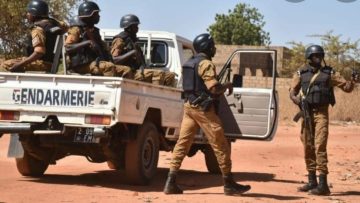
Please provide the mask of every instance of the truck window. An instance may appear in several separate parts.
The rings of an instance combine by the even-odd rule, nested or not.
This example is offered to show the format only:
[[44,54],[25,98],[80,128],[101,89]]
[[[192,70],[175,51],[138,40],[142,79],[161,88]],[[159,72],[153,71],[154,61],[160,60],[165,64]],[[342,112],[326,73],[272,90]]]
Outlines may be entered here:
[[108,49],[110,50],[112,45],[113,38],[111,37],[105,37],[104,41],[105,41],[106,44]]
[[[157,41],[152,41],[151,44],[150,53],[151,59],[150,57],[150,62],[149,66],[152,67],[164,67],[167,65],[168,61],[168,47],[166,43],[165,42]],[[147,54],[146,49],[147,45],[147,41],[140,41],[136,43],[139,45],[143,52],[144,56],[148,55]]]

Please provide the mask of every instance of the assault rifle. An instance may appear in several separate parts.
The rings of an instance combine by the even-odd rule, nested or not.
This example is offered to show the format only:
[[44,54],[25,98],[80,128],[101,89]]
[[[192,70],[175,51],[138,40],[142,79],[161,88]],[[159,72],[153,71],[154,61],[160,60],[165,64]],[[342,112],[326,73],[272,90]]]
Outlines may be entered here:
[[209,110],[210,107],[214,100],[214,99],[210,97],[207,93],[202,92],[201,94],[192,101],[190,103],[193,105],[199,105],[201,109],[201,110],[205,111]]
[[304,128],[309,130],[310,136],[310,138],[312,138],[314,137],[313,132],[314,128],[313,123],[313,117],[309,103],[307,102],[305,98],[302,98],[300,103],[299,105],[300,111],[294,116],[293,121],[298,122],[298,120],[302,117],[304,120],[304,124],[305,124]]

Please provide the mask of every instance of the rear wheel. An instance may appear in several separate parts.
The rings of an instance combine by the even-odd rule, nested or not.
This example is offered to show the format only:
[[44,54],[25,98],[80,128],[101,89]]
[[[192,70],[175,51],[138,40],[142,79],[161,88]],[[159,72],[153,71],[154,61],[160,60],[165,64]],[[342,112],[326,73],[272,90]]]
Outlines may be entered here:
[[32,156],[26,151],[24,151],[24,155],[23,158],[16,158],[16,165],[19,172],[21,174],[24,176],[31,176],[35,177],[42,176],[45,172],[48,167],[49,163],[39,160]]
[[126,177],[131,184],[148,184],[155,175],[157,168],[158,161],[159,155],[159,136],[156,127],[152,122],[146,122],[142,125],[141,125],[138,131],[136,139],[131,141],[127,143],[126,147],[125,158],[125,169]]

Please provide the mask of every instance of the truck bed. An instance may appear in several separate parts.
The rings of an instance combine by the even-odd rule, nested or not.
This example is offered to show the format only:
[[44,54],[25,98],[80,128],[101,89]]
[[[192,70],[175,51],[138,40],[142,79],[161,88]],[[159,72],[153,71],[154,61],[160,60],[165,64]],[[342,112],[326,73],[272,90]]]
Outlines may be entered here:
[[48,116],[56,116],[59,122],[67,126],[88,126],[85,122],[85,115],[108,115],[112,118],[109,127],[119,122],[128,123],[141,124],[143,121],[149,108],[157,109],[161,110],[162,126],[173,127],[179,127],[181,122],[182,114],[182,109],[181,90],[170,87],[154,85],[147,83],[115,77],[85,76],[71,75],[35,74],[31,73],[0,73],[0,111],[18,111],[20,114],[18,122],[44,122]]

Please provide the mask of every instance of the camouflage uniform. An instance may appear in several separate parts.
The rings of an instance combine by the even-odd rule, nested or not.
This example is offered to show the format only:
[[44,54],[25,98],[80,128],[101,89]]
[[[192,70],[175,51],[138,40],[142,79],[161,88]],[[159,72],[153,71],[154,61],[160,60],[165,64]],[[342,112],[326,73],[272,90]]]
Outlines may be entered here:
[[[327,143],[329,131],[329,114],[328,109],[329,105],[324,105],[316,108],[311,109],[313,117],[313,122],[314,130],[312,134],[314,135],[312,139],[310,137],[310,129],[306,128],[305,127],[304,119],[302,122],[301,133],[301,140],[304,146],[305,161],[308,172],[315,172],[316,170],[320,172],[320,174],[328,174],[328,169],[327,165],[328,161],[327,156]],[[354,86],[352,82],[346,80],[339,75],[337,75],[332,72],[330,80],[330,87],[337,87],[341,89],[346,92],[351,92]],[[301,88],[301,77],[300,79],[301,70],[293,76],[290,91],[294,91],[296,96],[300,92]],[[312,67],[309,66],[305,68]]]
[[174,73],[169,71],[165,71],[164,74],[164,85],[167,86],[174,87],[176,86],[175,82],[176,84],[175,76],[177,75]]
[[[213,149],[221,170],[223,174],[230,174],[232,165],[230,155],[230,148],[224,134],[224,131],[220,120],[215,111],[214,105],[207,111],[201,110],[199,106],[194,106],[187,102],[184,105],[184,113],[179,138],[173,151],[172,158],[170,165],[170,171],[178,171],[184,158],[188,153],[193,141],[195,135],[200,127],[203,130],[209,142]],[[218,84],[216,77],[216,66],[209,60],[202,60],[199,64],[198,73],[205,83],[206,87],[209,89]]]
[[[159,85],[163,85],[164,83],[164,72],[160,70],[152,69],[144,69],[144,73],[143,75],[139,69],[139,68],[142,64],[141,63],[141,59],[137,58],[140,57],[135,55],[134,57],[133,55],[131,61],[136,64],[125,64],[132,68],[133,71],[135,75],[134,79],[136,80],[143,81]],[[112,56],[115,57],[119,56],[129,51],[126,43],[122,38],[118,37],[115,37],[112,43],[111,52]],[[136,50],[140,53],[142,53],[140,47],[134,43],[135,47]]]
[[[83,74],[90,73],[94,75],[114,76],[128,78],[132,79],[134,77],[132,73],[130,68],[126,67],[127,66],[116,65],[111,62],[107,61],[101,61],[97,64],[96,60],[91,62],[80,66],[81,67],[76,67],[74,71],[80,74]],[[68,31],[68,35],[65,43],[66,45],[70,44],[79,43],[81,39],[80,40],[81,34],[81,28],[77,26],[72,26]],[[101,46],[105,47],[106,50],[106,46],[105,42],[102,42]],[[68,60],[69,67],[71,67],[71,60]]]

